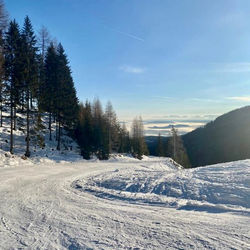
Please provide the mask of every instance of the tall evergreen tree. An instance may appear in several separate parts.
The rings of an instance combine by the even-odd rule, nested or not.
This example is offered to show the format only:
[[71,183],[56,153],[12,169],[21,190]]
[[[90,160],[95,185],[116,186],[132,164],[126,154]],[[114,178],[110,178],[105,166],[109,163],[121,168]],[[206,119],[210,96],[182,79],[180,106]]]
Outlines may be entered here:
[[68,60],[64,50],[60,42],[57,49],[57,80],[55,84],[56,85],[55,106],[56,115],[58,123],[58,142],[57,149],[60,150],[61,132],[61,124],[69,128],[73,128],[76,124],[77,115],[78,111],[78,100],[76,96],[76,92],[74,86],[73,80],[71,76],[71,73]]
[[57,55],[56,50],[53,44],[54,43],[51,43],[47,50],[45,61],[44,69],[45,73],[45,79],[41,86],[41,94],[40,103],[41,109],[48,112],[49,114],[49,140],[52,140],[52,126],[51,128],[52,122],[52,114],[54,111],[54,102],[56,90],[55,84],[57,81],[57,65],[58,67],[57,60]]
[[93,121],[91,110],[91,105],[87,100],[85,104],[86,105],[80,104],[79,107],[79,111],[78,124],[76,128],[76,138],[80,147],[81,151],[81,153],[84,159],[90,159],[91,155],[93,151]]
[[38,46],[40,53],[38,57],[38,62],[39,78],[38,76],[39,82],[38,86],[39,85],[37,97],[38,104],[37,109],[37,117],[36,121],[38,130],[41,130],[39,129],[43,128],[42,122],[41,113],[43,110],[43,94],[46,92],[42,90],[45,85],[45,58],[46,52],[49,46],[51,40],[50,37],[48,30],[43,26],[42,27],[39,31],[38,36]]
[[4,32],[7,26],[7,23],[8,15],[5,9],[5,7],[3,1],[0,1],[0,127],[2,127],[3,121],[2,113],[3,109],[3,101],[4,83],[5,74],[4,65],[4,42],[3,35],[4,37]]
[[38,77],[38,69],[37,54],[36,39],[31,22],[28,16],[26,16],[22,32],[23,50],[23,70],[24,80],[23,84],[25,96],[26,108],[26,149],[25,156],[28,157],[30,156],[30,112],[32,108],[33,104],[33,99],[36,95],[36,91],[39,89],[38,82],[39,84]]
[[14,125],[15,115],[14,115],[17,103],[18,103],[21,85],[22,74],[21,63],[22,63],[21,58],[21,38],[20,34],[19,27],[15,20],[10,22],[9,27],[6,33],[5,42],[5,71],[6,79],[8,84],[7,86],[7,90],[9,94],[10,112],[10,152],[12,155],[14,146],[13,135]]

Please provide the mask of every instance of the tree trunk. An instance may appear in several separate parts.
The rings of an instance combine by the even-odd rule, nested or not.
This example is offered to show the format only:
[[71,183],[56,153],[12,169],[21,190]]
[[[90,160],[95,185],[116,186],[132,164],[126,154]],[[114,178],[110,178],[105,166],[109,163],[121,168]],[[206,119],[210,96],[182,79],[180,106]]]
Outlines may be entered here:
[[21,97],[21,111],[24,112],[24,94],[22,94]]
[[26,157],[30,157],[30,133],[29,135],[30,129],[30,123],[29,123],[30,121],[29,114],[30,116],[29,112],[30,114],[29,99],[29,90],[27,90],[26,97],[26,106],[27,104],[26,110],[27,108],[26,112],[27,116],[26,120],[27,124],[27,128],[26,143],[26,151],[25,155]]
[[50,111],[49,116],[49,129],[50,133],[49,138],[50,142],[52,139],[51,126],[51,117],[52,115]]
[[56,136],[56,141],[58,141],[58,124],[56,120],[56,134],[55,132]]
[[61,126],[60,119],[59,117],[58,130],[58,139],[57,150],[60,150],[60,145],[61,147],[60,143],[61,145]]
[[11,117],[10,128],[10,153],[13,154],[13,143],[14,145],[13,140],[13,95],[12,86],[11,88],[10,100],[11,104],[11,112],[10,117],[11,115],[10,119]]
[[30,108],[32,111],[33,107],[33,103],[32,92],[30,95]]
[[0,111],[0,127],[4,126],[3,125],[3,121],[2,110],[3,106],[2,108],[2,102],[1,100]]
[[13,129],[16,130],[17,117],[16,116],[16,106],[12,107],[14,108],[14,125]]

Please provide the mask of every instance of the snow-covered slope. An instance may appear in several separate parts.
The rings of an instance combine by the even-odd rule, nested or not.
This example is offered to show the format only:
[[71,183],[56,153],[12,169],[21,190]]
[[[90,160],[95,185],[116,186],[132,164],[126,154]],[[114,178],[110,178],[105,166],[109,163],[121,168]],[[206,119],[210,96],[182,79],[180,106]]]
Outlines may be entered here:
[[[62,128],[61,147],[60,152],[56,150],[57,146],[56,135],[56,124],[52,122],[52,140],[49,140],[48,115],[43,114],[43,118],[41,127],[38,131],[36,127],[37,126],[35,118],[31,119],[30,126],[30,141],[31,161],[34,162],[45,161],[43,160],[48,158],[54,161],[56,160],[59,161],[63,160],[68,161],[77,160],[81,159],[80,155],[80,151],[76,142],[66,134],[68,133]],[[2,163],[0,166],[4,166],[21,164],[22,160],[19,158],[24,155],[26,148],[26,124],[25,115],[17,114],[17,123],[16,130],[13,131],[14,137],[14,154],[12,155],[9,154],[10,142],[10,122],[9,113],[3,112],[3,125],[0,129],[0,159]],[[30,161],[28,158],[27,160],[29,163]]]
[[90,191],[100,197],[111,198],[115,198],[137,202],[152,203],[157,203],[165,206],[174,207],[180,209],[193,209],[214,211],[225,210],[235,210],[243,212],[250,208],[250,160],[215,165],[211,166],[185,170],[186,169],[178,168],[171,161],[171,159],[164,159],[151,158],[155,161],[150,164],[137,164],[126,169],[118,169],[100,174],[101,175],[92,176],[88,179],[78,180],[74,183],[75,187],[84,191]]
[[171,159],[146,157],[141,161],[127,157],[120,157],[114,156],[109,161],[103,162],[96,160],[89,161],[79,160],[68,162],[57,160],[57,162],[47,158],[39,161],[17,161],[15,167],[0,168],[0,249],[207,249],[250,249],[250,220],[249,201],[250,193],[249,186],[250,160],[210,166],[186,171],[174,163]]

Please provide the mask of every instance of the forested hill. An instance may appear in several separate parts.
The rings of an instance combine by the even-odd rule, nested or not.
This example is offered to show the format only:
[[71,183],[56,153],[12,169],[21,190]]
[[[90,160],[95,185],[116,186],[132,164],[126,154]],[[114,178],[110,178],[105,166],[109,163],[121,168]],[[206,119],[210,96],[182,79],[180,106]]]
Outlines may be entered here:
[[183,141],[190,159],[190,161],[193,167],[207,165],[216,163],[234,161],[243,159],[250,158],[250,105],[242,108],[234,110],[219,117],[213,121],[208,123],[203,127],[197,129],[183,136]]

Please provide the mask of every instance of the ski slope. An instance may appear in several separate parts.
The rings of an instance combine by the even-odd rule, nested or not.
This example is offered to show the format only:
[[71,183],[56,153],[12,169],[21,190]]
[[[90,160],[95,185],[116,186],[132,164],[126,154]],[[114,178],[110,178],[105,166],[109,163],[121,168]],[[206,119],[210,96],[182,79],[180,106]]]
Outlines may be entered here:
[[107,162],[97,160],[87,161],[60,156],[56,159],[36,158],[29,160],[23,160],[17,157],[5,160],[2,154],[0,165],[0,249],[250,249],[250,160],[241,161],[188,170],[183,169],[168,158],[156,158],[146,157],[141,161],[127,157],[114,157]]

